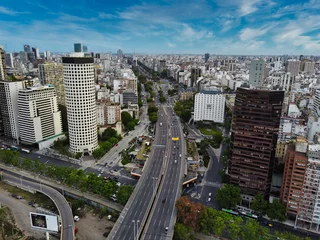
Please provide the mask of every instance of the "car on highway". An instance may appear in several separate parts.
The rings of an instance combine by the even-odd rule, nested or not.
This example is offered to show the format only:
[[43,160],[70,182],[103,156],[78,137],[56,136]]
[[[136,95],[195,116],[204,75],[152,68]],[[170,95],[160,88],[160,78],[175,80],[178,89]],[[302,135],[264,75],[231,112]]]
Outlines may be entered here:
[[174,160],[174,164],[177,164],[177,160]]
[[168,227],[165,228],[165,233],[169,232],[168,231]]

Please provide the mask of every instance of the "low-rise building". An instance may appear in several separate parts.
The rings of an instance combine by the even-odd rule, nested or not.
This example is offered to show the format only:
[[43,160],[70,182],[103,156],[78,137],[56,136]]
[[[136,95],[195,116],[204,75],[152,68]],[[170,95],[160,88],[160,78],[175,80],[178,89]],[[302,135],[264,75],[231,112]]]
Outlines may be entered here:
[[183,101],[193,99],[194,93],[192,90],[193,89],[187,88],[189,89],[181,89],[179,93],[179,99]]

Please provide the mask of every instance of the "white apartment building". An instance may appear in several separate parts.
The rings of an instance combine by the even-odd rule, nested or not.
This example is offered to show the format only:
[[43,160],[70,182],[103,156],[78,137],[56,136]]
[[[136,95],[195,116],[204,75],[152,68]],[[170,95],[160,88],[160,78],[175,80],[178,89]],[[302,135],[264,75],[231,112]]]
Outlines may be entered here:
[[18,112],[18,102],[17,104],[19,90],[25,88],[25,84],[24,81],[17,81],[13,82],[5,81],[1,81],[0,84],[0,104],[1,116],[3,124],[3,132],[5,136],[14,139],[18,140],[19,138]]
[[218,123],[222,123],[224,122],[225,100],[225,95],[222,94],[220,90],[214,89],[216,90],[203,90],[198,93],[195,95],[194,112],[194,121],[205,121],[203,120],[213,121]]
[[286,92],[290,91],[291,87],[293,83],[292,79],[291,74],[290,72],[273,72],[269,78],[268,76],[268,81],[269,83],[272,87],[277,86],[282,87]]
[[98,101],[97,102],[97,125],[102,126],[115,124],[117,122],[121,121],[121,109],[120,104],[116,104],[108,102]]
[[74,153],[80,152],[86,154],[91,154],[98,146],[97,121],[97,117],[95,93],[94,68],[93,63],[94,63],[94,59],[90,57],[84,57],[77,52],[77,57],[62,57],[63,64],[64,82],[66,97],[66,105],[67,111],[70,146],[70,151]]
[[40,86],[28,87],[28,88],[19,90],[18,97],[18,113],[19,133],[21,142],[28,144],[38,143],[40,142],[62,134],[62,127],[61,114],[58,109],[57,98],[55,90],[51,84],[46,86]]

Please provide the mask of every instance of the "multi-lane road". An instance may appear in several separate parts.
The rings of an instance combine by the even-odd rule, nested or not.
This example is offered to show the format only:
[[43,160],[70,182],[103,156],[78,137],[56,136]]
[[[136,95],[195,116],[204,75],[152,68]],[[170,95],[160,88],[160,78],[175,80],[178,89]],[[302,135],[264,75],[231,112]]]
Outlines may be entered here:
[[135,235],[137,235],[146,220],[145,218],[155,196],[155,190],[160,180],[161,172],[164,166],[164,162],[168,154],[166,149],[168,138],[168,124],[167,126],[168,117],[162,108],[160,108],[158,122],[156,128],[156,133],[149,159],[142,175],[133,193],[123,211],[114,227],[108,237],[108,239],[119,240],[127,239],[125,240],[135,239]]
[[[171,133],[171,137],[167,148],[169,153],[163,177],[154,206],[150,215],[141,239],[150,240],[160,239],[159,240],[171,239],[173,235],[173,231],[175,215],[175,203],[180,194],[182,172],[183,162],[185,158],[184,155],[184,143],[182,137],[180,124],[177,120],[172,108],[170,107],[166,107],[166,111],[168,115],[169,123],[171,123],[170,129]],[[180,138],[177,141],[173,141],[172,138]]]
[[23,187],[26,189],[34,190],[42,193],[48,196],[55,204],[59,212],[61,219],[62,226],[61,233],[61,240],[74,240],[74,223],[72,211],[68,203],[64,197],[56,190],[43,184],[35,180],[29,181],[15,173],[7,171],[3,172],[3,180],[9,182],[13,183],[14,185]]

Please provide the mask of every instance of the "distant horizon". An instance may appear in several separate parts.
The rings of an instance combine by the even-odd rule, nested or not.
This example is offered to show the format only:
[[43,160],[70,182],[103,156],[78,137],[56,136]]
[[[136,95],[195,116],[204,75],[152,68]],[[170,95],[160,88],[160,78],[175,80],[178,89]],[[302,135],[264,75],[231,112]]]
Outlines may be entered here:
[[48,50],[52,52],[73,52],[73,43],[80,43],[87,46],[90,52],[115,52],[118,48],[126,52],[140,52],[152,55],[168,53],[175,54],[196,54],[209,52],[217,52],[221,55],[259,56],[280,55],[312,55],[320,50],[320,0],[226,0],[203,0],[195,2],[190,0],[135,0],[111,1],[85,0],[77,1],[73,0],[65,1],[15,0],[2,0],[0,4],[1,27],[0,32],[0,42],[8,52],[21,51],[25,44],[39,48],[40,53]]
[[[210,57],[215,56],[250,56],[277,57],[285,56],[290,57],[300,57],[301,55],[304,57],[312,57],[310,56],[316,57],[320,57],[320,55],[306,55],[302,54],[294,55],[284,54],[278,55],[258,54],[213,54],[209,53]],[[136,53],[138,52],[132,53],[127,53],[123,52],[124,55],[170,55],[183,55],[200,56],[204,55],[209,52],[203,53],[180,53],[182,54],[176,53],[151,53],[153,54],[147,53]],[[52,54],[70,54],[74,52],[53,52],[49,50],[45,50],[48,51]],[[107,54],[111,52],[85,52],[88,53],[90,53]],[[4,51],[7,53],[18,53],[21,51],[14,51],[10,52],[8,51]],[[116,52],[112,52],[111,51],[112,55],[117,55],[117,53]],[[43,51],[39,51],[40,53],[44,53]]]

